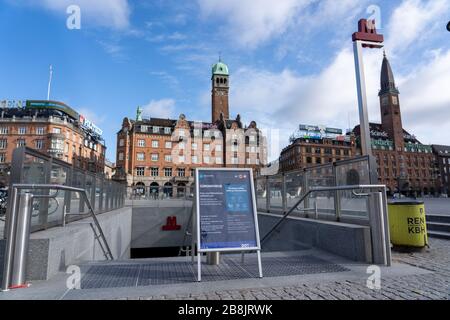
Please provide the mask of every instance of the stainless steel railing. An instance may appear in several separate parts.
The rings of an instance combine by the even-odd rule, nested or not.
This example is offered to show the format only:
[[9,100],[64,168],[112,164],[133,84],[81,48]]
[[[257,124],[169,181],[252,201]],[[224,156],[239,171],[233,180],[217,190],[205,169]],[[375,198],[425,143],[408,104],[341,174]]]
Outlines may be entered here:
[[[357,196],[370,198],[368,211],[369,219],[369,224],[371,231],[374,263],[377,263],[390,266],[391,262],[390,241],[387,211],[387,204],[386,185],[355,185],[353,186],[321,187],[316,187],[312,188],[305,193],[288,211],[284,212],[277,222],[261,239],[261,243],[264,243],[297,208],[302,203],[313,193],[343,191],[351,191]],[[365,191],[370,191],[367,193],[361,193],[357,194],[354,190]]]
[[[364,156],[326,164],[320,165],[287,172],[271,176],[265,176],[256,178],[255,184],[257,195],[257,205],[259,210],[265,212],[284,212],[299,199],[305,193],[311,188],[318,187],[331,187],[351,185],[361,185],[378,184],[378,179],[372,176],[374,167],[369,157]],[[348,213],[354,216],[358,214],[358,209],[363,208],[363,203],[356,205],[351,195],[338,191],[333,191],[316,196],[324,196],[328,199],[320,204],[322,213],[324,210],[323,206],[333,207],[335,211],[334,214],[339,218]],[[317,199],[304,198],[304,210],[313,207],[313,202],[317,205]],[[351,202],[351,206],[346,205]]]
[[[21,287],[25,285],[27,259],[31,219],[33,207],[33,200],[39,198],[56,199],[58,193],[52,194],[32,194],[28,192],[22,193],[22,191],[37,190],[59,190],[75,192],[79,193],[83,197],[88,209],[88,213],[69,214],[72,215],[84,216],[89,215],[92,217],[95,227],[93,227],[94,237],[94,241],[98,241],[106,260],[113,260],[114,258],[108,243],[90,201],[87,193],[84,189],[60,185],[42,184],[13,184],[11,190],[11,200],[7,215],[6,242],[3,277],[2,286],[2,290],[6,291],[11,288]],[[67,213],[64,206],[62,226],[65,226]]]
[[[87,192],[90,203],[96,214],[108,212],[125,206],[126,185],[106,178],[102,172],[95,173],[81,169],[74,165],[27,147],[14,148],[11,165],[11,171],[9,177],[8,206],[11,201],[11,195],[12,185],[21,184],[39,184],[62,185],[83,189]],[[65,207],[68,212],[78,213],[82,213],[86,211],[87,207],[83,197],[74,192],[69,191],[65,191],[63,196],[58,197],[59,203],[59,208],[51,216],[48,211],[53,211],[53,207],[54,201],[49,198],[42,198],[34,202],[33,221],[31,232],[43,230],[61,225],[62,215],[61,209]],[[71,221],[77,219],[79,215],[71,215],[66,218]],[[44,194],[49,194],[44,190],[39,190],[35,193]],[[3,233],[6,234],[7,230]]]

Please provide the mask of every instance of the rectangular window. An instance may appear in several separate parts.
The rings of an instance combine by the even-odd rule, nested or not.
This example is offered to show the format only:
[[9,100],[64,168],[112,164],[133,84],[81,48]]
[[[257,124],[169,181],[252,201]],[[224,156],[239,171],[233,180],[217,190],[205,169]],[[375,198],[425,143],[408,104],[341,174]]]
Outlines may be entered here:
[[120,152],[118,156],[118,160],[121,161],[125,160],[124,159],[124,153],[122,152]]
[[196,144],[198,143],[192,143],[192,150],[197,150],[198,145]]
[[178,177],[185,177],[185,169],[183,168],[179,168],[178,170],[177,168]]
[[185,157],[183,156],[179,156],[179,163],[184,163],[185,161]]
[[180,137],[184,137],[185,135],[185,131],[182,129],[179,130],[179,135]]
[[234,157],[232,159],[232,164],[238,165],[237,164],[239,163],[238,158]]
[[148,126],[144,125],[141,125],[141,132],[147,132],[148,130]]
[[246,163],[247,161],[247,165],[250,165],[251,163],[251,159],[249,158],[248,157]]
[[158,140],[153,140],[152,143],[152,148],[158,148],[159,147],[159,143]]
[[220,157],[216,157],[216,164],[222,164],[222,158]]
[[206,151],[210,151],[210,144],[204,144],[204,150]]
[[18,134],[23,134],[21,135],[26,134],[26,127],[19,127],[18,130]]
[[165,127],[164,129],[164,133],[167,134],[171,134],[171,128],[169,127]]
[[192,163],[196,164],[198,161],[198,157],[196,156],[192,156]]
[[165,155],[165,161],[168,162],[172,162],[172,156],[170,155]]
[[209,164],[210,162],[210,157],[206,156],[204,158],[204,162],[205,164]]
[[37,135],[41,135],[45,134],[45,128],[43,127],[37,127],[36,129],[36,133]]
[[119,147],[123,147],[125,143],[124,139],[120,139],[119,142]]
[[156,126],[154,126],[153,129],[153,133],[159,133],[160,131],[160,127]]
[[195,177],[195,169],[190,169],[190,175],[191,177]]
[[152,177],[156,177],[159,176],[159,168],[155,167],[157,168],[153,167],[155,168],[151,168],[151,175]]
[[38,149],[43,149],[44,141],[42,140],[36,140],[35,143],[35,148]]
[[1,126],[3,127],[0,127],[0,134],[8,134],[9,130],[9,128],[5,126]]
[[145,147],[145,140],[141,139],[139,139],[138,142],[138,147]]
[[56,134],[61,134],[61,128],[54,127],[52,130],[53,133]]
[[6,139],[2,139],[1,141],[0,139],[0,149],[6,149],[7,147],[7,141]]
[[216,145],[215,147],[215,151],[220,152],[222,151],[222,145]]
[[137,167],[136,170],[136,176],[145,176],[145,167]]
[[172,177],[172,168],[166,168],[165,167],[164,172],[165,177]]
[[151,160],[155,162],[156,161],[158,161],[159,157],[159,155],[157,154],[152,154],[151,156]]
[[4,153],[0,153],[0,163],[5,163],[6,161],[6,154]]
[[137,161],[144,161],[145,159],[145,154],[143,153],[137,153]]
[[197,137],[201,135],[201,133],[200,129],[194,129],[194,131],[193,132],[195,137]]
[[252,135],[249,136],[249,141],[251,142],[255,142],[256,140],[256,136]]
[[172,142],[170,141],[166,141],[165,144],[165,148],[167,149],[171,149],[172,147]]
[[179,149],[185,149],[185,144],[186,143],[183,142],[179,143]]
[[18,139],[17,142],[17,148],[21,147],[26,145],[25,140],[23,139]]

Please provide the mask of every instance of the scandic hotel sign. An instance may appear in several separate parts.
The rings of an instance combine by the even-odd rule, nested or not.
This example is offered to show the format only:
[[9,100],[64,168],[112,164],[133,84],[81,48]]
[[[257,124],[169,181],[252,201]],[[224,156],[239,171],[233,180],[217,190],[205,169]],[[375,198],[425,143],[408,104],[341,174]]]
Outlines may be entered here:
[[93,123],[82,115],[79,116],[79,121],[81,125],[95,133],[99,135],[100,136],[102,136],[103,132],[100,128],[99,128]]

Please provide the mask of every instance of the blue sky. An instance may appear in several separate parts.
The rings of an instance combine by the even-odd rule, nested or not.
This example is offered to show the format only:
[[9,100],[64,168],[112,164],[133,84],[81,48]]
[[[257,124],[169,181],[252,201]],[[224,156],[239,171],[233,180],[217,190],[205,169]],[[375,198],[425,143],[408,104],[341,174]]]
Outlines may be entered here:
[[[259,126],[280,134],[279,142],[272,145],[272,160],[287,142],[287,138],[299,123],[328,125],[342,128],[353,127],[358,121],[351,37],[359,18],[376,16],[386,37],[386,50],[392,64],[400,92],[404,127],[416,135],[424,143],[450,144],[450,34],[445,29],[450,12],[450,2],[446,0],[405,0],[401,1],[347,0],[221,0],[193,0],[189,1],[161,0],[148,1],[140,0],[0,0],[0,71],[0,99],[46,99],[49,64],[54,68],[51,98],[68,104],[91,119],[103,129],[108,148],[107,157],[115,162],[115,136],[125,116],[134,117],[137,106],[143,106],[147,117],[176,117],[182,112],[191,120],[210,121],[210,68],[221,52],[222,58],[229,66],[231,74],[231,115],[241,114],[245,122],[256,120]],[[379,120],[379,107],[377,98],[382,52],[378,50],[367,50],[365,56],[371,122]],[[72,4],[80,5],[81,13],[81,30],[68,30],[66,8]]]

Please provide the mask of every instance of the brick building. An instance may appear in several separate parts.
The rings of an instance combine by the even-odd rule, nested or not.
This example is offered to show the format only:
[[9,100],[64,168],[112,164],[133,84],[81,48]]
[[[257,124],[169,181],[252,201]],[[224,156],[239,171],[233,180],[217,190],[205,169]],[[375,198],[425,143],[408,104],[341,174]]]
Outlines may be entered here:
[[291,136],[290,140],[291,144],[282,150],[279,160],[279,164],[280,172],[287,172],[313,166],[330,163],[354,157],[356,153],[356,148],[354,136],[349,135],[343,135],[342,129],[328,128],[316,126],[300,125],[298,130]]
[[438,190],[438,194],[450,196],[450,146],[436,145],[432,145],[433,152],[435,156],[436,165],[438,172],[439,183]]
[[150,189],[150,192],[157,192],[163,186],[168,193],[182,192],[183,187],[192,185],[194,178],[194,169],[198,167],[238,167],[253,168],[256,175],[260,173],[261,167],[267,163],[267,148],[266,139],[258,128],[256,122],[252,121],[248,126],[244,126],[239,115],[234,119],[229,118],[229,102],[228,98],[230,86],[228,66],[220,61],[212,67],[212,122],[195,122],[187,120],[185,115],[181,114],[178,119],[163,119],[155,118],[143,119],[139,108],[135,119],[124,118],[121,129],[117,134],[117,151],[115,180],[126,182],[128,186],[138,186],[143,193]]
[[12,152],[16,147],[27,146],[72,164],[76,167],[93,172],[100,173],[104,172],[104,165],[106,148],[101,136],[101,130],[64,103],[53,101],[28,101],[18,104],[2,101],[0,111],[0,184],[7,185],[12,158]]
[[[381,86],[379,93],[381,117],[381,124],[370,123],[372,151],[377,160],[379,182],[386,185],[391,193],[398,192],[400,187],[402,192],[411,195],[427,195],[436,193],[437,179],[434,157],[431,146],[422,144],[415,136],[406,131],[403,127],[400,106],[399,91],[395,84],[394,75],[389,61],[385,55],[382,64],[380,82]],[[357,143],[360,147],[360,128],[358,125],[352,132],[357,138]]]

